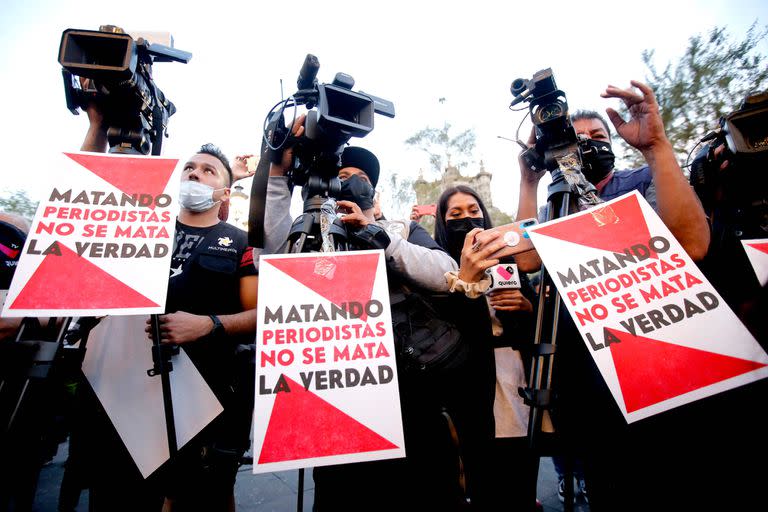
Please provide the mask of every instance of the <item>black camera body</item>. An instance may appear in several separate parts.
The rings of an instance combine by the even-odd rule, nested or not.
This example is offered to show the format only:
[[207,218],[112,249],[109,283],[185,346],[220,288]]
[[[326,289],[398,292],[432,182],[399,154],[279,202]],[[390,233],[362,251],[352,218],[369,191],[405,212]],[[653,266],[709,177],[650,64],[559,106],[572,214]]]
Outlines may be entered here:
[[531,79],[517,79],[512,82],[511,91],[515,98],[509,107],[511,107],[523,101],[529,101],[530,116],[535,128],[536,134],[535,154],[529,154],[535,170],[546,169],[550,171],[558,167],[552,156],[553,152],[570,147],[575,148],[578,141],[576,133],[571,123],[565,93],[557,88],[551,68],[548,68],[535,73]]
[[577,207],[582,210],[601,201],[593,184],[584,177],[583,171],[596,156],[587,139],[577,135],[570,118],[565,92],[557,88],[551,68],[535,72],[531,80],[517,79],[512,82],[511,91],[515,97],[509,109],[524,101],[529,102],[529,113],[534,126],[536,140],[534,146],[523,151],[520,156],[533,171],[549,171],[552,175],[553,183],[561,184],[575,195]]
[[[142,38],[136,40],[116,27],[102,26],[100,31],[68,29],[63,32],[58,53],[58,60],[62,67],[67,108],[74,114],[78,114],[78,109],[85,109],[90,101],[97,101],[102,105],[109,128],[107,134],[111,151],[159,155],[168,119],[177,110],[152,80],[152,62],[168,62],[173,61],[187,63],[191,57],[190,53],[158,44],[152,44]],[[82,89],[79,77],[90,79],[90,86]]]
[[[747,96],[739,109],[720,118],[718,128],[704,137],[701,142],[710,142],[698,152],[691,164],[690,181],[707,211],[717,205],[730,205],[741,210],[762,204],[764,209],[768,198],[768,125],[768,93]],[[729,165],[721,170],[721,165],[727,160]]]
[[[318,83],[317,76],[320,65],[316,56],[308,53],[297,78],[297,90],[292,96],[277,103],[270,111],[265,119],[261,158],[252,184],[249,214],[249,243],[255,247],[264,247],[264,220],[269,163],[282,164],[284,150],[291,148],[292,160],[287,171],[289,189],[301,185],[305,212],[293,222],[286,244],[287,252],[315,252],[332,247],[336,250],[346,250],[350,242],[365,245],[389,243],[383,240],[380,233],[366,232],[348,234],[345,225],[336,217],[335,202],[329,199],[339,197],[342,186],[337,174],[341,168],[341,156],[345,146],[352,137],[364,137],[373,130],[375,114],[381,114],[391,118],[395,116],[394,103],[360,91],[353,91],[354,79],[345,73],[337,73],[332,83]],[[295,106],[304,105],[308,111],[304,123],[304,132],[299,138],[292,135],[296,114]],[[285,109],[294,106],[294,121],[286,127]]]
[[511,103],[510,108],[523,101],[528,101],[531,119],[534,125],[536,136],[535,146],[523,152],[522,156],[531,169],[538,171],[545,170],[552,171],[558,168],[556,155],[572,153],[577,156],[579,168],[583,169],[591,165],[594,148],[589,145],[587,138],[577,135],[571,121],[565,93],[557,87],[550,67],[535,73],[531,79],[517,79],[512,82],[511,91],[515,98]]
[[[374,129],[374,114],[380,114],[391,118],[395,116],[393,103],[363,92],[353,91],[354,79],[345,73],[337,73],[332,84],[319,84],[316,78],[320,63],[314,55],[308,54],[300,71],[297,81],[298,90],[288,101],[295,105],[305,105],[308,110],[304,135],[291,141],[294,159],[289,174],[289,184],[305,187],[304,195],[332,195],[338,192],[337,186],[328,183],[336,177],[340,168],[340,157],[346,143],[353,137],[364,137]],[[270,145],[279,150],[288,139],[291,127],[283,128],[283,109],[291,104],[283,102],[280,110],[271,112],[265,134]]]

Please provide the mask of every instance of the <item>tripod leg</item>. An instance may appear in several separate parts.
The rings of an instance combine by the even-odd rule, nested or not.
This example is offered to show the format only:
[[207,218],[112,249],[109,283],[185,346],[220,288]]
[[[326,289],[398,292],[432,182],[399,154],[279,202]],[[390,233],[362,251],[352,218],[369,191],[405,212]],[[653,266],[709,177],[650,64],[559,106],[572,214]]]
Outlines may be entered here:
[[297,512],[303,512],[303,500],[305,472],[304,468],[300,468],[298,471],[298,478],[297,501]]

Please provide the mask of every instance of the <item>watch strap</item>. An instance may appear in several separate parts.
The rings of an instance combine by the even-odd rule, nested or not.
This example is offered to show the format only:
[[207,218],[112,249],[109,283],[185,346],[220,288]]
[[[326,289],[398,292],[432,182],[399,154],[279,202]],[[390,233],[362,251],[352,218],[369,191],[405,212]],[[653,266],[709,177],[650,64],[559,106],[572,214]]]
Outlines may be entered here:
[[209,317],[213,323],[213,327],[209,334],[210,335],[214,335],[223,334],[226,332],[224,327],[217,315],[210,314]]

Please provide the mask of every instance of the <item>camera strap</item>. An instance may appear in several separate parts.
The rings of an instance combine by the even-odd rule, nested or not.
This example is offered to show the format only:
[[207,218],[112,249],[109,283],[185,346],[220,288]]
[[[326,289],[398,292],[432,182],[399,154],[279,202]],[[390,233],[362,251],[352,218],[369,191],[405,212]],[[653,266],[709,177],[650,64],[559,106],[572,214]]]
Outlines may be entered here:
[[269,149],[266,143],[262,142],[261,155],[255,171],[252,183],[250,198],[250,204],[248,222],[248,241],[249,245],[255,248],[264,248],[264,221],[267,189],[270,165]]

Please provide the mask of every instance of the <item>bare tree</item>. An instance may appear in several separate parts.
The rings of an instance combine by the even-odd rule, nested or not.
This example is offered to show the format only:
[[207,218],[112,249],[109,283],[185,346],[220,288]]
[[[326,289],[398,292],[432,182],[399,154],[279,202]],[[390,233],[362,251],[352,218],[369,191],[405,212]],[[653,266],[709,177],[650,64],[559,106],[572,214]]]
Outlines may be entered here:
[[[654,91],[658,101],[667,134],[680,161],[684,163],[689,152],[699,140],[716,126],[718,118],[738,108],[746,96],[764,90],[768,83],[768,68],[765,54],[758,48],[768,34],[768,26],[760,28],[755,21],[742,40],[736,40],[728,34],[725,27],[715,27],[707,34],[698,34],[690,37],[686,50],[680,58],[661,69],[654,63],[655,53],[653,49],[643,51],[642,58],[649,72],[645,80]],[[621,148],[632,152],[625,159],[633,166],[643,165],[642,157],[621,141]]]
[[424,151],[429,157],[430,165],[439,175],[447,165],[451,164],[460,169],[473,161],[472,157],[476,139],[474,130],[470,128],[455,136],[451,135],[451,124],[446,122],[442,128],[436,128],[428,127],[421,130],[409,138],[404,142],[408,145]]

